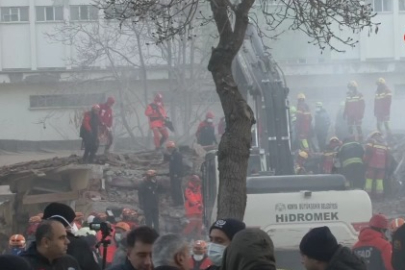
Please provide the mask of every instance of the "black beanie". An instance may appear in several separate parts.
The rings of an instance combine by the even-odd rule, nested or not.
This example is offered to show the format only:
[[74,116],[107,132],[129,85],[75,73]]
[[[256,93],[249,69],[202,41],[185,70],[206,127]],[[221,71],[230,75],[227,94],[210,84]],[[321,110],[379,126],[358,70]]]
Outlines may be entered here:
[[21,257],[10,255],[0,255],[0,265],[2,270],[28,270],[32,269],[26,260]]
[[[49,219],[56,220],[62,223],[65,227],[70,226],[70,225],[74,220],[76,216],[76,215],[73,209],[67,205],[60,203],[51,203],[44,209],[43,218],[44,220]],[[67,220],[68,224],[65,224]],[[56,217],[58,216],[62,216],[60,217]]]
[[325,262],[329,262],[338,248],[339,245],[336,239],[327,226],[315,228],[309,231],[302,239],[300,245],[300,250],[302,254],[310,258],[320,261]]
[[242,230],[244,230],[246,227],[245,223],[241,221],[236,219],[229,218],[227,219],[220,219],[215,222],[214,223],[211,227],[209,232],[210,232],[214,229],[217,229],[223,231],[227,236],[230,240],[232,240],[235,234]]

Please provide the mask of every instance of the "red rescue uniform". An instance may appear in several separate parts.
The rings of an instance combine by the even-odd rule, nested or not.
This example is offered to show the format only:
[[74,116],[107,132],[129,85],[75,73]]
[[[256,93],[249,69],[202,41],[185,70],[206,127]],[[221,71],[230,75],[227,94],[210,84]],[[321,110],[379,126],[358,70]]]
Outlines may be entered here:
[[391,265],[392,247],[389,241],[385,240],[384,235],[380,232],[370,228],[365,228],[360,232],[359,237],[359,241],[354,245],[353,249],[354,253],[364,260],[367,266],[367,270],[393,270]]
[[345,116],[349,123],[349,125],[360,124],[364,116],[365,107],[365,103],[363,95],[361,93],[357,92],[358,93],[348,95],[346,98],[344,113],[344,118]]
[[381,92],[377,91],[375,95],[374,110],[374,114],[378,121],[389,121],[390,116],[390,112],[392,99],[392,95],[391,91],[387,88],[386,88]]
[[206,256],[208,255],[204,255],[203,259],[200,261],[196,261],[193,256],[191,256],[190,263],[190,270],[204,270],[208,268],[208,267],[212,265],[212,263],[208,257]]
[[167,114],[163,104],[162,102],[154,102],[150,104],[149,104],[145,111],[145,115],[149,118],[149,124],[154,136],[154,144],[156,148],[157,148],[161,147],[168,137],[168,131],[165,125],[165,119],[167,118]]
[[[106,240],[110,240],[111,242],[107,249],[106,262],[107,266],[111,264],[113,261],[115,253],[117,250],[117,244],[114,239],[115,229],[113,224],[111,227],[112,228],[111,237],[107,237]],[[97,240],[99,241],[103,238],[102,237],[101,231],[98,231],[96,235]],[[103,246],[102,244],[99,248],[99,254],[103,255]]]
[[197,232],[197,239],[201,239],[202,227],[202,200],[201,187],[200,183],[197,183],[193,181],[190,181],[185,191],[185,212],[186,216],[189,220],[188,224],[185,228],[183,232],[185,235],[189,235],[195,231]]
[[110,105],[107,104],[109,103],[99,104],[100,108],[99,114],[100,116],[100,120],[102,124],[109,128],[111,128],[113,124],[113,118],[112,109]]

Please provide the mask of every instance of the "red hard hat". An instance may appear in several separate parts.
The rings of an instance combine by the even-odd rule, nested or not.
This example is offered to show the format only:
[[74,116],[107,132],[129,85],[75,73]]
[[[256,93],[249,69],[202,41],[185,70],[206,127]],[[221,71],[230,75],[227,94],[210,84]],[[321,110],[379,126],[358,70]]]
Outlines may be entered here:
[[388,220],[386,216],[382,214],[376,214],[370,219],[369,224],[369,226],[372,227],[380,229],[388,229],[389,225],[389,224]]
[[207,112],[206,114],[206,118],[209,119],[213,119],[214,118],[214,114],[211,112]]
[[156,102],[161,102],[163,99],[163,95],[159,93],[155,95],[154,100]]
[[108,97],[107,102],[107,103],[111,105],[115,103],[115,98],[113,97]]

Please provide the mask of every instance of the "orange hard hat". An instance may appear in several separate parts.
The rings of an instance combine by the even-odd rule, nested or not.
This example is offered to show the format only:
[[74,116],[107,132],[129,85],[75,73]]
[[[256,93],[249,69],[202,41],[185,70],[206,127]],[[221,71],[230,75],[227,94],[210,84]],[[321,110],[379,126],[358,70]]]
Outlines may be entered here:
[[109,98],[108,96],[107,103],[111,105],[115,103],[115,98],[111,96]]
[[380,229],[388,229],[389,226],[387,217],[384,215],[380,213],[378,214],[373,215],[369,222],[369,226],[372,227]]
[[156,175],[156,171],[154,170],[147,170],[146,175],[149,176],[155,176]]
[[201,240],[196,240],[193,245],[193,249],[195,250],[204,251],[207,249],[207,245],[205,241]]
[[40,223],[42,221],[41,217],[37,216],[33,216],[29,218],[29,223]]
[[160,93],[159,93],[155,95],[154,100],[156,102],[161,102],[163,99],[163,95]]
[[390,223],[390,229],[393,233],[394,232],[400,227],[405,224],[405,220],[402,218],[397,218],[393,220]]
[[130,231],[130,227],[129,224],[128,224],[125,222],[118,222],[115,226],[115,228],[119,228],[127,232]]
[[166,144],[166,148],[175,148],[176,146],[174,142],[175,141],[168,141]]
[[9,240],[9,246],[12,246],[25,247],[26,243],[26,241],[23,235],[19,234],[14,234],[16,235],[12,235]]
[[206,114],[206,118],[209,119],[213,119],[214,118],[214,114],[211,112],[207,112]]

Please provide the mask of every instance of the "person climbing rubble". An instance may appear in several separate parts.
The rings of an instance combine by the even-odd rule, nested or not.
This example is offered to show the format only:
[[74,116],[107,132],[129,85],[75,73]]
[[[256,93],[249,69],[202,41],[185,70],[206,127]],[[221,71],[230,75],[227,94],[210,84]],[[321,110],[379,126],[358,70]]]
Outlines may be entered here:
[[112,125],[113,127],[113,114],[112,107],[115,103],[115,98],[111,96],[110,98],[109,96],[106,102],[99,105],[100,107],[99,115],[101,124],[100,131],[100,132],[106,139],[105,149],[105,153],[108,153],[111,146],[113,142]]
[[183,155],[179,151],[176,146],[175,142],[171,141],[166,142],[166,147],[168,154],[167,159],[169,159],[169,174],[170,178],[171,196],[174,206],[179,206],[183,205],[184,201],[182,187],[182,181],[184,170],[183,159]]
[[160,149],[165,142],[169,136],[167,128],[167,121],[168,117],[163,103],[163,95],[159,93],[154,96],[154,101],[148,105],[146,109],[145,114],[149,119],[150,130],[152,130],[154,139],[154,144],[156,149]]
[[295,130],[297,134],[297,137],[299,141],[299,149],[303,150],[304,151],[309,152],[310,148],[309,141],[311,133],[311,129],[312,117],[309,107],[305,101],[306,97],[303,93],[299,93],[297,97],[297,104],[296,109],[297,107],[296,117],[297,117]]
[[329,142],[324,151],[322,157],[322,168],[321,170],[323,174],[330,174],[334,173],[335,168],[334,167],[336,162],[336,158],[339,148],[342,144],[342,143],[337,137],[334,137],[330,138]]
[[100,122],[99,116],[100,106],[96,104],[97,105],[93,105],[92,109],[84,114],[83,121],[80,130],[80,136],[83,140],[84,144],[84,148],[83,163],[93,163],[96,154],[98,150],[99,144],[98,133]]
[[354,135],[355,128],[357,132],[357,140],[361,142],[362,140],[363,142],[362,121],[364,116],[365,108],[365,103],[363,95],[358,91],[358,85],[356,81],[351,81],[347,86],[349,90],[346,97],[344,113],[344,117],[347,121],[349,131],[350,135]]
[[196,240],[193,245],[192,256],[191,255],[190,266],[190,270],[204,270],[210,266],[212,264],[207,255],[207,244],[205,241],[201,240]]
[[384,181],[386,172],[389,167],[389,149],[383,138],[381,133],[379,131],[375,131],[370,135],[367,143],[365,152],[364,157],[364,162],[366,169],[366,182],[364,188],[366,192],[368,192],[371,198],[382,200],[384,193]]
[[159,207],[158,188],[158,184],[156,180],[156,170],[148,170],[145,175],[144,179],[141,183],[138,190],[138,194],[140,207],[144,212],[145,219],[146,225],[154,229],[159,233]]
[[387,135],[391,133],[389,124],[392,99],[392,92],[388,87],[384,78],[379,78],[376,83],[377,85],[377,89],[375,94],[374,109],[374,115],[377,121],[377,130],[382,132],[382,126],[384,125]]
[[[185,205],[184,203],[185,210],[185,214],[188,220],[188,223],[184,229],[183,232],[184,235],[190,238],[196,239],[200,239],[202,235],[202,225],[203,227],[202,218],[202,214],[203,206],[201,190],[201,181],[200,177],[196,175],[192,175],[189,179],[185,192]],[[195,236],[194,238],[191,236]]]
[[388,229],[389,224],[387,217],[381,214],[376,214],[370,219],[369,223],[369,227],[362,230],[359,235],[359,241],[354,245],[353,250],[356,255],[363,259],[367,266],[367,270],[392,270],[391,260],[392,252],[392,247],[389,241],[387,240],[385,235]]
[[213,122],[214,116],[215,115],[211,112],[207,112],[205,118],[206,119],[199,124],[196,134],[197,142],[197,143],[204,147],[204,146],[208,146],[217,145],[217,142],[215,134],[215,127]]
[[20,234],[15,234],[10,237],[9,242],[8,251],[5,253],[7,254],[19,256],[26,248],[26,240],[24,236]]

